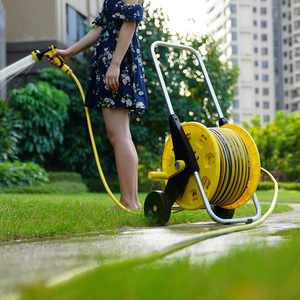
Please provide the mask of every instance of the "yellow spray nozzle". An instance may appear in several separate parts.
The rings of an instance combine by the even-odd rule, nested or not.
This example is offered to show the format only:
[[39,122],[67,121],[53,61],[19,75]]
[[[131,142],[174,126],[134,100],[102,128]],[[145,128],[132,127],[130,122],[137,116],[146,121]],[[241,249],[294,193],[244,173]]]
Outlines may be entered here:
[[[42,61],[40,60],[44,57],[49,57],[58,49],[54,46],[52,45],[40,51],[39,50],[33,51],[31,53],[37,62]],[[73,73],[69,66],[66,65],[64,59],[59,55],[57,55],[53,58],[52,58],[58,65],[58,66],[62,71],[68,75],[70,75]]]

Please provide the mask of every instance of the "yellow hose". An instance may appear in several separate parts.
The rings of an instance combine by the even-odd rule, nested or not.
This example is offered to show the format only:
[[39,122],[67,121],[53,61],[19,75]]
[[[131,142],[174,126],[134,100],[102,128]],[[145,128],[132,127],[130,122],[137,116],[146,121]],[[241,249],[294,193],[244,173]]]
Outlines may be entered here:
[[[88,128],[92,146],[95,158],[96,163],[101,179],[106,190],[109,195],[116,204],[117,205],[122,209],[127,212],[132,213],[139,214],[141,213],[130,210],[121,204],[116,198],[111,191],[108,185],[103,172],[100,162],[95,142],[93,133],[92,128],[89,112],[87,107],[85,107],[85,111],[86,115]],[[74,79],[78,87],[82,97],[83,103],[85,103],[85,95],[81,85],[79,81],[73,72],[69,75]]]

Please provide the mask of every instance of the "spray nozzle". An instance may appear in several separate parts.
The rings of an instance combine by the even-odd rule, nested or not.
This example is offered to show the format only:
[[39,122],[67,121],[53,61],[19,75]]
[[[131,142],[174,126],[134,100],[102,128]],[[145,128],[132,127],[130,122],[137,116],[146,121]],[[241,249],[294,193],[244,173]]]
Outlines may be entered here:
[[[37,62],[42,61],[40,60],[44,57],[48,57],[49,58],[57,49],[55,46],[51,45],[43,50],[39,51],[41,50],[32,51],[31,53]],[[59,68],[65,73],[68,75],[69,75],[73,72],[72,71],[69,66],[66,65],[64,59],[60,56],[58,55],[53,58],[52,59],[57,63]]]

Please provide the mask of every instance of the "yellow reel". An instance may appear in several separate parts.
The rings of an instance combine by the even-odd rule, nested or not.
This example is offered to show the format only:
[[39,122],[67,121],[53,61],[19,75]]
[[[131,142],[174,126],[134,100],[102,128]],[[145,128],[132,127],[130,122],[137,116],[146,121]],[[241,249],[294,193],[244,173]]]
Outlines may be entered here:
[[[256,190],[259,181],[260,173],[260,164],[259,153],[253,140],[246,130],[236,125],[231,124],[225,125],[220,128],[208,128],[200,123],[192,122],[182,124],[182,127],[191,145],[198,163],[200,176],[207,198],[211,204],[228,209],[233,209],[242,206],[252,197]],[[191,176],[182,196],[175,201],[182,209],[196,210],[205,206],[194,176]],[[162,168],[164,172],[175,163],[172,138],[169,137],[166,143],[163,154],[162,163]]]

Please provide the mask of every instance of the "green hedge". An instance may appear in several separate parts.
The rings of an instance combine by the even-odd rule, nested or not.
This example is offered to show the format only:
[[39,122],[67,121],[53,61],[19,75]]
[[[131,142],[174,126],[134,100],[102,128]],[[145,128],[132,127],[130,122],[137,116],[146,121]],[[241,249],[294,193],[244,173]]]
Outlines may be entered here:
[[82,182],[82,178],[80,174],[79,173],[71,172],[48,172],[49,177],[49,181],[52,182],[66,181],[71,182]]
[[[139,184],[138,189],[140,193],[148,193],[153,190],[164,190],[164,184],[163,180],[156,180],[145,178],[141,178],[143,179],[139,179]],[[100,177],[98,178],[85,178],[84,177],[83,182],[87,185],[90,192],[95,192],[102,193],[106,192],[105,188]],[[113,193],[118,193],[120,192],[119,187],[119,182],[115,180],[111,180],[107,178],[106,178],[108,186]]]
[[42,186],[35,185],[33,186],[16,186],[9,188],[2,188],[1,191],[3,193],[16,193],[37,194],[75,194],[88,192],[88,190],[87,186],[83,183],[78,182],[74,182],[60,181],[62,182],[58,182],[48,183]]
[[48,174],[43,168],[36,164],[32,162],[24,162],[16,161],[12,162],[6,161],[4,162],[0,162],[0,187],[9,187],[18,186],[33,185],[42,184],[48,182]]
[[[298,182],[278,182],[278,185],[279,189],[292,190],[300,190],[300,183]],[[274,188],[273,182],[269,181],[261,181],[258,186],[258,190],[269,190]]]

